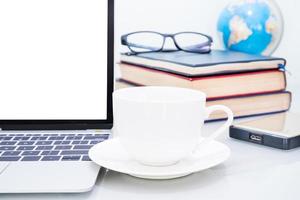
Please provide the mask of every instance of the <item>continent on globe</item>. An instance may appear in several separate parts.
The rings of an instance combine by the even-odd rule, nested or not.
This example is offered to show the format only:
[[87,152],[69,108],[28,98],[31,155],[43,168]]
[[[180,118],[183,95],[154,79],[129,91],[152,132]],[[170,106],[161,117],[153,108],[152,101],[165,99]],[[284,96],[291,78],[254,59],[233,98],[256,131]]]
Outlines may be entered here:
[[230,35],[229,39],[228,44],[229,47],[234,44],[236,44],[244,40],[247,40],[250,35],[252,35],[253,32],[249,29],[247,25],[243,20],[242,18],[238,16],[234,16],[230,21],[229,23],[231,24],[229,25],[230,31]]

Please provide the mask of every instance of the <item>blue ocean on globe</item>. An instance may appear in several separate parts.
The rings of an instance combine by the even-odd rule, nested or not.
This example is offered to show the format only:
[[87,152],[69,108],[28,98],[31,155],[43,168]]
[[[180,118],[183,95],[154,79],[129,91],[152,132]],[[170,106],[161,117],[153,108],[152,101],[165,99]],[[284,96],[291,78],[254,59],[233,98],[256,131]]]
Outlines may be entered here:
[[225,47],[232,50],[240,51],[255,54],[270,55],[277,47],[280,41],[282,35],[283,29],[283,23],[281,14],[277,6],[271,3],[273,1],[251,0],[244,0],[229,4],[221,13],[218,22],[217,27],[220,34]]

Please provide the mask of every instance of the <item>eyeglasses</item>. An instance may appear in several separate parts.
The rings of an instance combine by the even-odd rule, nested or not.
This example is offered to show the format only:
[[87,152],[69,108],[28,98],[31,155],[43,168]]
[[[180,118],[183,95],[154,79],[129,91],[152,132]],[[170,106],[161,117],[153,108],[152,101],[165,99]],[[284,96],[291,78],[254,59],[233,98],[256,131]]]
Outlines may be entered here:
[[174,34],[164,34],[156,32],[150,31],[141,31],[139,32],[135,32],[123,35],[121,38],[122,45],[126,45],[130,50],[132,52],[136,54],[139,53],[153,52],[166,51],[173,51],[175,50],[168,50],[164,49],[166,38],[171,38],[173,41],[177,49],[175,51],[180,50],[188,52],[199,53],[209,53],[211,50],[211,45],[213,41],[211,37],[207,35],[201,33],[193,32],[181,32]]

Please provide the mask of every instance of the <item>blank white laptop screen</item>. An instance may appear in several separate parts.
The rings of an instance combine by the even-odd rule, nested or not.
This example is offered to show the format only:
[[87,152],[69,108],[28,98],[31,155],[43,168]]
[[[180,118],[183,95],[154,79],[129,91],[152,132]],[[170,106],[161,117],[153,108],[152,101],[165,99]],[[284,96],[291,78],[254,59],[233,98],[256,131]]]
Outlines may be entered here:
[[55,119],[70,120],[74,119],[87,120],[105,120],[107,116],[107,23],[107,0],[1,0],[0,5],[0,104],[0,120],[36,119],[40,120]]

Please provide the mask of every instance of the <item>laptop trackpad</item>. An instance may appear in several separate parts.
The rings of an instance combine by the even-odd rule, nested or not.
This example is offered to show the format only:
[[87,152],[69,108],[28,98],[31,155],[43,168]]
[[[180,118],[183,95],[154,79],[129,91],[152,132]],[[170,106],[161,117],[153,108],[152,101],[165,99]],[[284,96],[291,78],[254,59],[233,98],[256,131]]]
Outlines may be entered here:
[[0,174],[0,193],[36,193],[69,192],[83,192],[87,191],[91,189],[95,183],[97,176],[100,167],[91,162],[84,162],[66,161],[64,162],[11,162],[7,168]]
[[8,167],[9,163],[10,162],[1,162],[0,165],[0,176],[3,171],[4,173],[4,170]]

